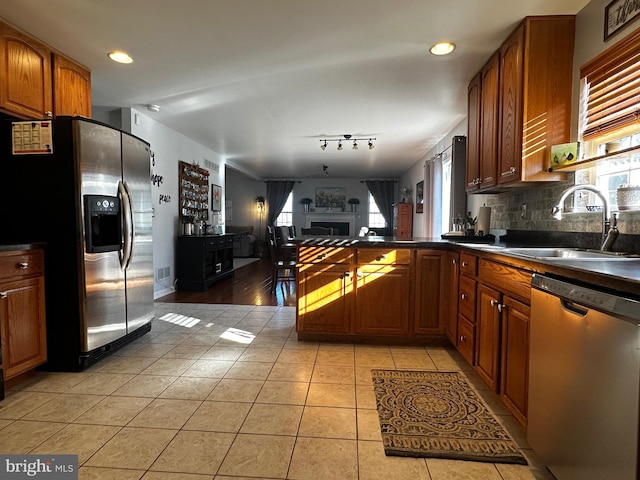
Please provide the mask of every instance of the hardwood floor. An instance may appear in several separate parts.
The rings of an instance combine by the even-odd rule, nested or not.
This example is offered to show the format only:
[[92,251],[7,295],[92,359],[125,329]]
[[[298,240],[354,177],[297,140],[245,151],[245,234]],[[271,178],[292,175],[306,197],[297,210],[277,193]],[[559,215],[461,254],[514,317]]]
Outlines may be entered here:
[[262,258],[257,261],[236,269],[233,276],[216,282],[205,292],[175,292],[155,300],[157,302],[192,303],[252,305],[281,306],[296,306],[295,282],[279,282],[276,287],[275,295],[271,293],[271,260],[267,258]]

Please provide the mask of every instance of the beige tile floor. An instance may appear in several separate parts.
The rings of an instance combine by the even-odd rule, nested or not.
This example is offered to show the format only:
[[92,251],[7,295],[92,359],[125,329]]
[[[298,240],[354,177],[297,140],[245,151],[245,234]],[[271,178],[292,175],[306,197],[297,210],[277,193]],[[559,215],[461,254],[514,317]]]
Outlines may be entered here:
[[[277,307],[158,303],[152,331],[82,373],[40,373],[10,391],[0,405],[0,453],[73,453],[79,455],[80,479],[147,480],[315,479],[360,480],[387,479],[550,480],[526,442],[524,431],[454,349],[441,348],[370,346],[297,342],[295,331],[295,308]],[[370,375],[371,368],[385,368],[462,371],[521,448],[531,466],[524,466],[384,456]]]

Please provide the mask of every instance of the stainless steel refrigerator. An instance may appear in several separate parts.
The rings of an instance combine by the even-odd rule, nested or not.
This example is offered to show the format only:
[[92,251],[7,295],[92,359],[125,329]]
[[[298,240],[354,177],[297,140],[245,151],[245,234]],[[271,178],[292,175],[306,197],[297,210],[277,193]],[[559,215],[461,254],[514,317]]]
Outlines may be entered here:
[[26,122],[5,120],[0,136],[2,152],[0,191],[0,215],[3,225],[0,235],[0,243],[45,242],[45,283],[48,361],[44,368],[65,371],[81,370],[133,339],[149,331],[153,317],[152,218],[149,145],[141,139],[96,121],[75,117],[60,117],[54,120]]

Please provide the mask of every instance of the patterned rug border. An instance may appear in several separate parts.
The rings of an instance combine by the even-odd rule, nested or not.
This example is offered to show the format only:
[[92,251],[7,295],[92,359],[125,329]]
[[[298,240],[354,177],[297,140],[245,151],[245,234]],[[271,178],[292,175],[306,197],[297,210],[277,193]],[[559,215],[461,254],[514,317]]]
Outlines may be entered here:
[[[527,461],[515,443],[462,375],[458,372],[372,369],[371,372],[384,449],[386,456],[426,457],[496,463],[506,463],[527,465]],[[454,403],[464,406],[465,415],[459,412],[458,418],[454,421],[445,416],[438,417],[437,412],[430,416],[430,421],[410,417],[406,410],[416,409],[412,403],[401,414],[395,401],[409,392],[405,384],[412,381],[423,382],[425,387],[439,383],[448,382],[452,386],[446,393],[452,397],[456,397]],[[435,394],[429,401],[440,402],[431,408],[437,408],[447,401]],[[423,405],[425,397],[424,393],[405,400],[416,400]]]

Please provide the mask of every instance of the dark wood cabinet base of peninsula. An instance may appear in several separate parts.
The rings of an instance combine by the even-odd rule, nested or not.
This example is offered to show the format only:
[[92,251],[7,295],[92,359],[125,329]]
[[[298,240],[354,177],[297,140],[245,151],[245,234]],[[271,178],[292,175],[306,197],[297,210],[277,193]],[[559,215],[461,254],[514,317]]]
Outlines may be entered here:
[[187,236],[179,236],[177,244],[177,283],[176,287],[178,291],[205,291],[215,282],[233,275],[233,233],[223,235]]

